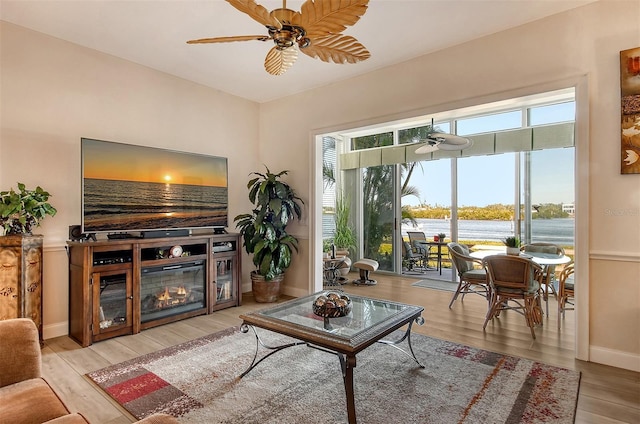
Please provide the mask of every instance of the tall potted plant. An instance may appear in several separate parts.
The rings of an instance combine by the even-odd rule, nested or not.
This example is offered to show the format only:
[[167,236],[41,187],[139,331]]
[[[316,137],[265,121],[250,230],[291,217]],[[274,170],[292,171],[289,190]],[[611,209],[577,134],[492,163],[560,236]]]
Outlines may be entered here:
[[0,192],[0,223],[3,235],[16,235],[23,234],[30,235],[33,229],[40,226],[40,221],[48,215],[53,216],[58,212],[48,201],[50,194],[39,186],[32,190],[27,189],[24,183],[18,183],[18,192],[11,188],[10,190]]
[[248,181],[249,199],[254,206],[252,213],[242,214],[235,217],[234,221],[243,239],[243,245],[247,253],[253,255],[252,260],[256,268],[251,274],[253,295],[257,302],[275,302],[278,298],[285,270],[290,266],[291,262],[292,251],[298,249],[298,240],[286,232],[287,225],[295,218],[301,219],[303,202],[289,185],[281,180],[281,176],[289,174],[286,170],[276,174],[272,173],[266,166],[266,173],[253,172],[256,177]]

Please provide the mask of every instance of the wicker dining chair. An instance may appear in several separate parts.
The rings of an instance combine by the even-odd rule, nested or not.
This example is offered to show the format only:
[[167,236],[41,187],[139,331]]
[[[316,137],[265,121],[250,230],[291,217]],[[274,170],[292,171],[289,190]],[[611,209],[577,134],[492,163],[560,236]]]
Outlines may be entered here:
[[457,272],[459,280],[458,287],[451,300],[449,306],[450,310],[458,295],[462,295],[461,300],[463,302],[465,294],[470,293],[478,294],[484,297],[489,301],[491,300],[489,283],[487,279],[487,274],[481,259],[475,258],[469,256],[469,249],[465,246],[455,242],[450,242],[447,245],[453,264]]
[[574,289],[575,285],[574,278],[574,263],[571,263],[566,266],[562,270],[555,286],[556,294],[557,292],[558,308],[558,329],[560,329],[561,317],[564,319],[566,310],[575,310],[574,301]]
[[533,339],[536,338],[534,328],[535,324],[542,324],[542,312],[540,300],[540,280],[542,276],[542,267],[531,260],[522,257],[509,255],[492,255],[484,258],[483,262],[487,269],[491,290],[491,298],[490,307],[483,326],[485,331],[488,321],[498,317],[503,310],[515,310],[524,315]]
[[[557,297],[557,293],[554,287],[557,283],[556,272],[556,265],[548,265],[543,267],[543,277],[541,281],[543,293],[543,298],[545,302],[546,314],[549,315],[549,308],[548,304],[549,294],[550,293]],[[553,254],[559,256],[564,256],[565,254],[564,248],[556,244],[545,242],[534,242],[536,243],[531,243],[521,246],[520,250],[525,253],[529,252],[546,253]]]

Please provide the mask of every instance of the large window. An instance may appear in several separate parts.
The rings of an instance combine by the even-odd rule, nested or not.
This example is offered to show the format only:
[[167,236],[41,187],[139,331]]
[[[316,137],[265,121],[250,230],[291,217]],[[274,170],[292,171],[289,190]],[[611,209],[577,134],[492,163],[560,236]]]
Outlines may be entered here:
[[[356,256],[377,259],[381,270],[402,272],[401,242],[408,230],[422,230],[428,237],[445,232],[449,238],[473,245],[498,244],[508,235],[519,235],[525,242],[544,241],[556,242],[566,247],[573,247],[574,155],[573,127],[575,118],[574,89],[568,89],[493,104],[435,114],[430,117],[412,119],[410,123],[390,123],[374,129],[360,129],[339,134],[335,139],[338,146],[335,150],[339,156],[337,174],[351,176],[340,183],[337,192],[347,193],[352,202],[354,225],[358,230],[359,248]],[[414,154],[417,147],[432,130],[466,136],[474,140],[474,146],[463,151],[437,151],[424,155]]]

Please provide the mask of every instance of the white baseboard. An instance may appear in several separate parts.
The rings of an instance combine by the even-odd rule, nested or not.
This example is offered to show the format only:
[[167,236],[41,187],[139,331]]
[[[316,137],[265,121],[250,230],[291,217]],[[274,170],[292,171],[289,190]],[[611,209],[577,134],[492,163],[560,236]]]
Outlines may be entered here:
[[606,348],[597,346],[590,346],[590,361],[593,362],[633,371],[640,372],[640,355]]
[[68,322],[64,322],[47,325],[43,326],[43,339],[47,340],[53,338],[68,335]]

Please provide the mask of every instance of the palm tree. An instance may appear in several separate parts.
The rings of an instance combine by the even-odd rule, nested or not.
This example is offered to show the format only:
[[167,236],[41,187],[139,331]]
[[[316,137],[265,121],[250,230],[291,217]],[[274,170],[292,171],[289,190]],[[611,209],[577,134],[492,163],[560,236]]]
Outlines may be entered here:
[[[420,162],[413,162],[409,163],[401,164],[401,174],[407,173],[401,188],[401,197],[403,198],[407,196],[414,196],[420,199],[420,192],[418,188],[409,184],[413,171],[416,165],[422,166]],[[402,214],[401,219],[402,224],[411,224],[416,227],[417,221],[412,212],[411,208],[407,205],[403,205],[401,209]]]
[[325,159],[329,151],[333,150],[335,155],[336,144],[334,137],[323,137],[322,147],[323,163],[323,177],[324,189],[325,191],[329,188],[335,185],[335,173],[334,164],[332,164]]

